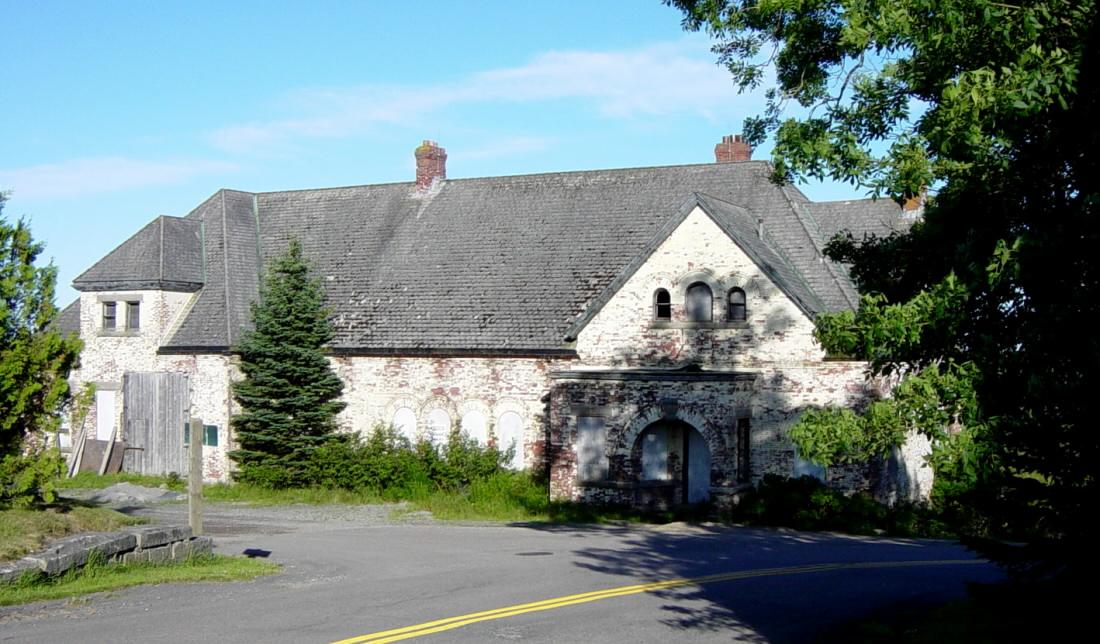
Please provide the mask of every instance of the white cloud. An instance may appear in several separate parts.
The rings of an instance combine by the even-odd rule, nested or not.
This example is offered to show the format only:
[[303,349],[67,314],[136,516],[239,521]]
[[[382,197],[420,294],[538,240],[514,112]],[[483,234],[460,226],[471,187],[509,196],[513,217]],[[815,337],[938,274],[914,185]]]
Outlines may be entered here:
[[177,184],[197,175],[228,172],[237,169],[235,164],[223,161],[197,160],[148,161],[122,157],[77,158],[63,162],[10,169],[0,169],[0,187],[13,190],[21,199],[37,198],[42,199],[71,197],[145,187]]
[[610,118],[641,118],[691,112],[711,120],[717,114],[727,114],[738,96],[727,72],[714,64],[711,52],[698,39],[690,38],[674,43],[661,43],[637,49],[609,52],[583,51],[547,52],[525,65],[479,72],[453,83],[393,86],[367,86],[300,91],[287,97],[288,118],[230,126],[210,133],[210,139],[217,147],[239,153],[307,138],[353,136],[378,126],[410,126],[445,108],[467,104],[488,103],[533,103],[565,100],[574,101]]

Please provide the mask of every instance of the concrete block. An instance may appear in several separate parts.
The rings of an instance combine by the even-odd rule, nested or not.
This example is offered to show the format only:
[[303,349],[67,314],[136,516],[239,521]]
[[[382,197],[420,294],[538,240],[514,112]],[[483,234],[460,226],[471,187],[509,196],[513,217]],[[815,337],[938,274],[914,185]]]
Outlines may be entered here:
[[171,556],[171,546],[161,546],[144,550],[143,551],[150,563],[163,563],[169,560]]
[[72,568],[82,566],[87,563],[90,553],[97,550],[105,560],[119,552],[134,548],[136,540],[132,534],[124,533],[103,533],[72,536],[58,541],[42,552],[29,555],[27,559],[34,561],[41,571],[51,576],[60,574]]
[[148,551],[140,550],[124,553],[122,556],[122,564],[133,564],[144,563],[148,561]]
[[170,551],[170,559],[177,562],[186,561],[189,555],[191,550],[189,541],[177,541],[169,545]]
[[208,536],[200,536],[192,539],[190,543],[192,556],[209,556],[213,554],[214,543],[212,537]]
[[0,562],[0,584],[13,583],[17,582],[22,576],[28,572],[40,572],[40,567],[35,561],[25,558],[19,560],[4,562]]
[[145,549],[157,547],[177,541],[183,541],[191,538],[192,534],[189,526],[146,526],[132,529],[128,531],[136,537],[137,548]]

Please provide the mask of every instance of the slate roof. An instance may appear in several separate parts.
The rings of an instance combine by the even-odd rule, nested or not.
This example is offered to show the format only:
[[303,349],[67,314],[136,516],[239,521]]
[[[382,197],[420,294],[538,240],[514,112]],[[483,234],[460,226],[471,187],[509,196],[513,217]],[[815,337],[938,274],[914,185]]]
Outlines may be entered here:
[[872,235],[884,237],[894,232],[902,232],[908,229],[911,220],[905,218],[902,209],[893,201],[889,199],[868,200],[838,201],[809,203],[808,207],[821,227],[827,241],[838,233],[846,231],[851,232],[855,240],[861,240],[866,236]]
[[65,334],[74,333],[79,335],[80,331],[80,299],[77,298],[59,312],[53,323],[61,332]]
[[[698,203],[767,271],[807,314],[854,307],[857,298],[844,269],[820,260],[820,250],[837,217],[824,227],[816,221],[813,206],[797,189],[773,185],[767,162],[741,162],[447,180],[428,193],[417,193],[412,182],[327,189],[255,193],[221,190],[181,220],[199,226],[205,270],[203,287],[162,352],[220,351],[232,346],[248,323],[249,304],[257,292],[261,267],[285,249],[288,237],[296,235],[325,285],[336,332],[332,347],[335,352],[372,354],[463,353],[489,355],[568,353],[565,338],[638,257],[663,234],[688,203]],[[128,245],[149,246],[147,227],[83,275],[120,275],[131,255]],[[194,267],[180,261],[181,268],[195,274]]]
[[83,291],[130,290],[154,290],[195,291],[203,286],[203,273],[200,222],[176,217],[159,216],[73,281],[74,288]]

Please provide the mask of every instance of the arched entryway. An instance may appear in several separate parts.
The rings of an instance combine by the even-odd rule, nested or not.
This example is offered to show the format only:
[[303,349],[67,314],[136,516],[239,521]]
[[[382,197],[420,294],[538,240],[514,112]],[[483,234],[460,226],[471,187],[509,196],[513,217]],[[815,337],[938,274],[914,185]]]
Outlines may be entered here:
[[641,499],[663,500],[667,502],[699,503],[709,499],[711,462],[710,450],[702,434],[691,425],[679,420],[659,420],[649,425],[639,434],[633,451]]

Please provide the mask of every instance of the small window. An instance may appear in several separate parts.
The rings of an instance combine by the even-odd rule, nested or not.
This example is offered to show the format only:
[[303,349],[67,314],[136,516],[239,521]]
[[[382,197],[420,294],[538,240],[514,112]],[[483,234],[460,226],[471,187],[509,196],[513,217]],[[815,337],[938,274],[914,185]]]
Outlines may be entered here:
[[113,330],[116,328],[117,314],[117,302],[103,302],[103,330]]
[[136,301],[127,301],[126,306],[127,315],[126,322],[126,328],[129,330],[138,330],[140,327],[140,302]]
[[686,291],[685,306],[688,320],[694,322],[708,322],[712,320],[712,310],[713,296],[710,287],[706,284],[702,282],[697,282],[690,285]]
[[732,322],[739,321],[745,321],[747,317],[746,296],[744,290],[737,288],[732,288],[728,294],[728,320]]
[[671,300],[669,292],[665,289],[661,288],[655,292],[654,301],[654,319],[660,321],[671,321]]
[[[215,425],[203,425],[202,444],[206,446],[218,446],[218,427]],[[184,423],[184,446],[188,447],[190,443],[190,423]]]
[[743,483],[751,482],[751,463],[750,458],[751,450],[749,418],[738,418],[736,425],[737,471],[737,481]]

